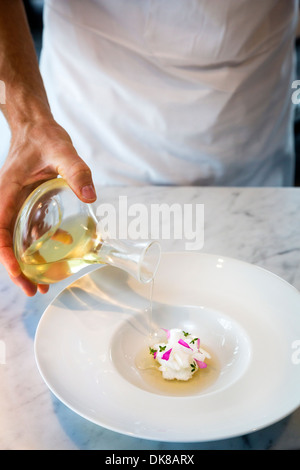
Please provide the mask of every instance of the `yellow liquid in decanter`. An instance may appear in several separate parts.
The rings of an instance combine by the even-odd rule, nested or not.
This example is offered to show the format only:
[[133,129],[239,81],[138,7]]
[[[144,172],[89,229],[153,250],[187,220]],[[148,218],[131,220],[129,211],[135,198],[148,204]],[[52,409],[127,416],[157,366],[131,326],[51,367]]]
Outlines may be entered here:
[[92,206],[81,201],[62,178],[56,178],[42,184],[29,195],[22,207],[16,220],[14,232],[14,252],[24,275],[35,283],[42,284],[51,284],[62,280],[76,273],[83,268],[91,264],[107,264],[122,269],[142,283],[150,282],[154,276],[160,260],[160,247],[157,242],[149,241],[143,241],[119,240],[115,238],[111,238],[98,227],[102,227],[95,215]]
[[86,266],[92,263],[102,263],[97,255],[101,242],[96,234],[96,223],[92,217],[75,216],[65,219],[63,225],[52,234],[54,235],[42,237],[30,245],[23,253],[19,261],[21,269],[26,277],[37,283],[51,284],[64,279],[77,272]]

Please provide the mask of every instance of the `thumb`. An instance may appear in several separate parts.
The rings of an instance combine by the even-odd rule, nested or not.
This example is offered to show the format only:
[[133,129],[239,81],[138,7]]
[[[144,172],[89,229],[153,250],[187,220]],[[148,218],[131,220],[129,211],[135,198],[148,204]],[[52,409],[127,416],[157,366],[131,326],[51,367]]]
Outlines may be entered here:
[[63,177],[74,192],[78,197],[81,201],[88,203],[94,202],[97,198],[95,189],[92,177],[91,171],[87,164],[76,154],[72,154],[56,157],[54,159],[54,165],[56,159],[57,161],[56,170],[59,175]]

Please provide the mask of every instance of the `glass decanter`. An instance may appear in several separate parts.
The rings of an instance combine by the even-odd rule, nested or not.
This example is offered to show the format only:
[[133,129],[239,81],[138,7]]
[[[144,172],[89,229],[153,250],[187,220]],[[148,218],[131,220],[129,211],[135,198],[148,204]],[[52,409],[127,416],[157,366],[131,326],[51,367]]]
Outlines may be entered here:
[[40,284],[49,284],[57,282],[66,278],[91,264],[108,264],[122,269],[144,284],[153,279],[160,260],[160,246],[158,242],[152,241],[139,241],[111,239],[103,235],[99,229],[100,224],[95,215],[92,206],[81,201],[70,188],[63,178],[59,177],[43,183],[30,194],[24,203],[17,217],[14,230],[14,249],[15,255],[25,276],[34,282]]

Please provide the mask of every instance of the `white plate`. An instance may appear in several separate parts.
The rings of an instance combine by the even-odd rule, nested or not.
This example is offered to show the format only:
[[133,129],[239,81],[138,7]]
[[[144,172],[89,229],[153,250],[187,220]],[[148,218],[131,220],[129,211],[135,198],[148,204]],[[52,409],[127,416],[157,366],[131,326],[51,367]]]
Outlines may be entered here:
[[200,387],[186,396],[175,396],[167,391],[163,392],[145,380],[134,362],[144,344],[149,325],[146,310],[149,306],[150,285],[143,286],[120,270],[107,266],[84,276],[62,292],[45,311],[38,326],[35,341],[35,352],[38,368],[49,389],[68,407],[88,420],[112,430],[135,437],[162,441],[185,442],[216,440],[244,434],[269,425],[285,417],[300,406],[300,355],[295,348],[300,341],[300,297],[298,291],[282,279],[263,269],[237,260],[205,254],[188,252],[163,254],[154,286],[152,320],[158,327],[167,328],[179,327],[200,337],[220,366],[220,373],[214,381],[205,388]]

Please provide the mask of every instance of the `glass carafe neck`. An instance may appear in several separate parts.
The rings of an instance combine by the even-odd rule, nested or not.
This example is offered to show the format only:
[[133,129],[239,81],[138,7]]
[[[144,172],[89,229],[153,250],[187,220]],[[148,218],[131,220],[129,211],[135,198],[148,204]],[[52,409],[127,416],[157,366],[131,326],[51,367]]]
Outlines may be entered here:
[[97,253],[98,258],[101,263],[107,264],[122,269],[142,283],[147,283],[153,280],[159,264],[161,252],[159,243],[155,241],[138,241],[110,239],[105,239],[99,246]]

